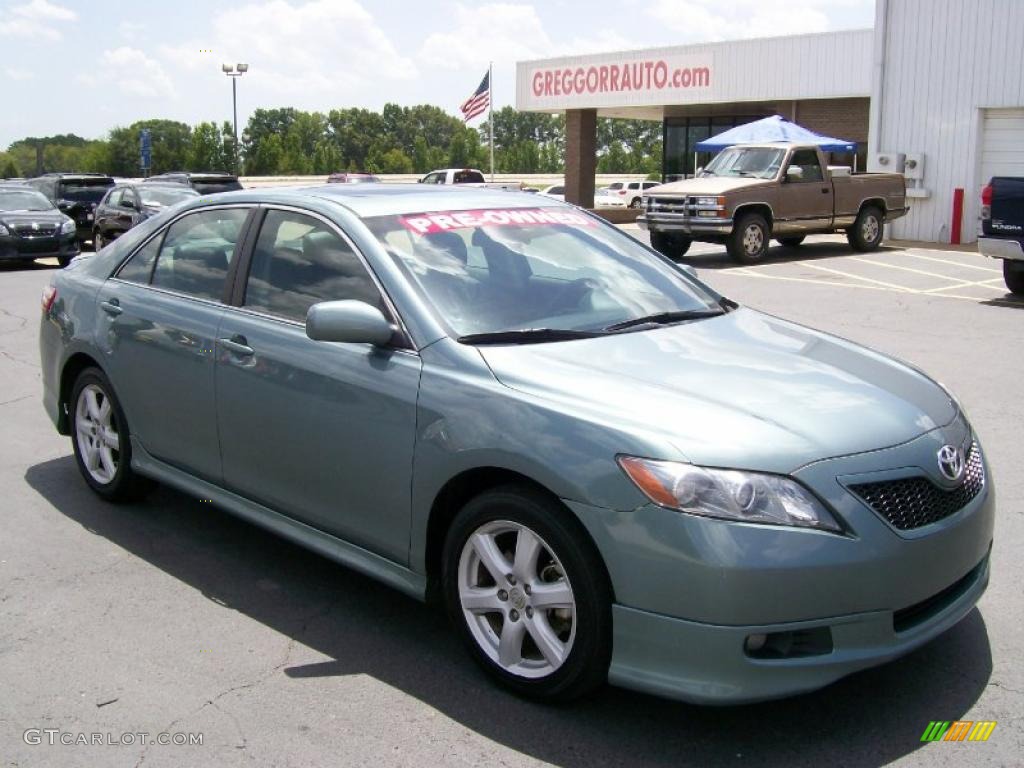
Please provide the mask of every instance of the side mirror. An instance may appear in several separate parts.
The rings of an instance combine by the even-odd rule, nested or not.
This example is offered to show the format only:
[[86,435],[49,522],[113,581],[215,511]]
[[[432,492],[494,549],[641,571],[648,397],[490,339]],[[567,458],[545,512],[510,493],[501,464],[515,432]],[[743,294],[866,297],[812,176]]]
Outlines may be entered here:
[[123,198],[120,203],[120,207],[126,208],[127,209],[136,210],[137,207],[132,199]]
[[787,168],[786,175],[787,181],[798,181],[802,180],[804,175],[802,167],[798,166],[791,166]]
[[387,320],[380,310],[362,301],[350,300],[319,302],[308,309],[306,321],[306,333],[309,338],[318,341],[357,343],[368,343],[377,346],[382,346],[390,342],[396,330],[395,326]]

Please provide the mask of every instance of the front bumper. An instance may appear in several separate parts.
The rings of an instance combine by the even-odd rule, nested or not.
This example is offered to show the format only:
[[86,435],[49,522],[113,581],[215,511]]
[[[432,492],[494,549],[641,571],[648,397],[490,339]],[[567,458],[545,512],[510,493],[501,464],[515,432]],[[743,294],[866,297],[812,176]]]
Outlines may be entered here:
[[51,257],[72,257],[79,254],[78,240],[75,233],[43,237],[24,237],[13,234],[5,236],[0,236],[0,261],[29,261],[35,259]]
[[706,235],[725,236],[731,233],[733,228],[733,219],[729,217],[697,217],[680,214],[655,213],[647,213],[637,218],[637,224],[641,229],[662,232],[672,232],[690,235]]
[[981,236],[978,239],[978,248],[980,253],[990,257],[1017,261],[1019,260],[1024,261],[1024,247],[1017,239],[985,237]]
[[[912,530],[898,530],[843,485],[938,474],[936,454],[944,444],[962,445],[974,437],[962,415],[950,424],[896,447],[811,463],[792,475],[816,493],[846,526],[844,535],[784,526],[742,524],[683,514],[649,504],[623,513],[566,501],[591,535],[607,567],[616,599],[613,660],[609,679],[622,685],[690,701],[732,703],[782,696],[819,687],[853,671],[888,661],[935,637],[965,615],[985,589],[994,524],[995,494],[990,471],[979,494],[945,518]],[[813,654],[769,660],[746,656],[743,645],[749,635],[794,632],[816,629],[830,637],[831,648]],[[920,606],[931,606],[927,612],[913,612]]]
[[[608,677],[611,684],[699,704],[740,704],[798,694],[818,689],[854,672],[885,663],[919,647],[954,626],[970,612],[983,593],[989,581],[989,555],[932,605],[926,607],[917,623],[904,627],[893,611],[876,611],[797,623],[730,626],[703,624],[614,605],[614,651]],[[820,630],[827,626],[831,637],[831,650],[825,653],[778,658],[756,658],[744,649],[750,635],[791,633],[796,637]]]

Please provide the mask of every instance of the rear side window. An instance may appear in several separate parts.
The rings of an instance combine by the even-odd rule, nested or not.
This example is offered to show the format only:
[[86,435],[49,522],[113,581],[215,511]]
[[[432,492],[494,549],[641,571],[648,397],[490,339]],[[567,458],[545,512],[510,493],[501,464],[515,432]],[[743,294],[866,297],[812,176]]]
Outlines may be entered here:
[[137,251],[121,268],[117,275],[119,279],[134,283],[145,284],[149,283],[156,257],[160,247],[161,237],[157,236],[151,240],[142,248]]
[[268,314],[304,323],[308,308],[318,302],[332,300],[361,300],[385,311],[382,298],[371,276],[358,256],[343,238],[318,219],[293,212],[271,210],[266,215],[254,250],[246,288],[244,306]]
[[212,300],[221,300],[225,279],[239,239],[243,224],[248,214],[248,209],[231,208],[200,211],[183,217],[172,224],[167,231],[153,272],[152,285],[187,295]]
[[484,183],[484,178],[481,172],[470,170],[464,170],[453,173],[453,183],[457,184],[466,183]]

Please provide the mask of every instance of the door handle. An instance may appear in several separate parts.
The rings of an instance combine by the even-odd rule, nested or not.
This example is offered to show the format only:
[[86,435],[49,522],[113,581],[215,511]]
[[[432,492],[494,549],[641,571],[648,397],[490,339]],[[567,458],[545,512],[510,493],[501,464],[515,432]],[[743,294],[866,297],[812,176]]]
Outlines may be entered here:
[[824,194],[828,194],[830,190],[826,187],[827,188],[822,188],[821,191]]
[[252,356],[254,353],[254,349],[247,345],[246,340],[244,336],[237,335],[231,338],[222,338],[218,340],[223,347],[234,354],[241,356]]
[[109,315],[116,317],[124,311],[119,305],[118,299],[113,298],[109,300],[101,302],[100,305],[101,309]]

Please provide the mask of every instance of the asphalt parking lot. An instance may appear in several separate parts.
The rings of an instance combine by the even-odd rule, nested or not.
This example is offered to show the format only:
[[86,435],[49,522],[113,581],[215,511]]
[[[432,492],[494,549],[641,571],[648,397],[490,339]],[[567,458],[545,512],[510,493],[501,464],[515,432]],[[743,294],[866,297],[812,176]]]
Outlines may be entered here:
[[[1020,765],[1024,747],[1024,565],[1024,477],[1018,468],[1021,456],[1024,302],[1007,297],[997,262],[966,252],[889,248],[870,255],[852,254],[841,237],[814,237],[798,250],[772,249],[768,262],[752,267],[735,267],[719,246],[696,246],[686,258],[713,287],[739,302],[834,333],[914,362],[947,385],[963,401],[986,448],[999,499],[991,587],[975,611],[953,630],[902,660],[845,679],[821,692],[779,702],[724,709],[697,708],[611,688],[571,707],[550,708],[522,701],[493,687],[466,657],[438,609],[424,606],[179,493],[162,488],[141,504],[114,507],[97,500],[77,474],[68,439],[56,435],[41,407],[37,344],[39,296],[55,265],[0,266],[0,494],[0,766],[243,765],[744,765]],[[203,733],[203,745],[54,745],[25,743],[26,729],[54,729],[73,734]],[[987,743],[921,744],[920,735],[931,720],[995,720],[998,724]]]

